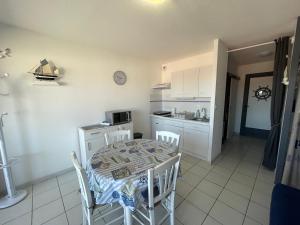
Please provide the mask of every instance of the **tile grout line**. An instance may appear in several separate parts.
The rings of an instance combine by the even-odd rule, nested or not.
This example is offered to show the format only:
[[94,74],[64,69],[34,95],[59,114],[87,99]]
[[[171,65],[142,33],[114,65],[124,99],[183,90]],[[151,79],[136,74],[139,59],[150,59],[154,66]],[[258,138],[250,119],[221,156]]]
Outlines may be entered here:
[[34,196],[33,191],[33,185],[31,185],[31,190],[32,198],[31,211],[31,225],[33,225],[33,200]]
[[56,179],[58,187],[60,193],[61,199],[63,205],[64,211],[65,217],[66,215],[67,224],[69,225],[70,224],[69,221],[66,210],[65,205],[63,199],[63,197],[61,191],[59,182],[57,176]]
[[[245,218],[244,216],[243,224],[244,223],[247,216],[248,211],[251,200],[256,184],[259,172],[262,166],[262,161],[261,159],[260,165],[256,174],[255,181],[251,192],[249,201],[247,206]],[[256,220],[254,221],[261,223],[255,219],[253,220]],[[253,219],[252,217],[249,218],[252,218]]]
[[[236,170],[243,160],[245,156],[244,155],[242,159],[241,158],[238,164],[236,166],[234,170],[233,170],[226,183],[222,188],[221,192],[218,195],[209,211],[206,216],[202,224],[203,225],[206,219],[209,215],[209,214],[214,206],[218,200],[220,196],[225,189],[226,186]],[[213,216],[213,220],[214,219],[221,224],[221,222],[215,218]],[[247,215],[244,215],[244,219],[245,217]],[[231,206],[230,208],[232,208]]]

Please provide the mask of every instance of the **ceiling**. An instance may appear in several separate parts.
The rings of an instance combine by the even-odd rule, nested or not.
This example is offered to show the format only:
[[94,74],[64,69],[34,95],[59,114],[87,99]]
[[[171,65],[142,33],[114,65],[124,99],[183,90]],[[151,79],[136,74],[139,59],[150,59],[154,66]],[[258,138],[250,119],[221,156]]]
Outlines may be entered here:
[[239,65],[242,65],[255,63],[274,60],[275,54],[275,41],[274,44],[269,44],[250,48],[237,51],[236,51],[229,53],[229,60],[232,59]]
[[271,40],[279,36],[293,33],[297,18],[300,14],[300,0],[294,0],[211,0],[164,0],[162,4],[152,4],[147,0],[21,0],[0,0],[0,22],[20,27],[62,39],[99,47],[109,50],[133,56],[165,61],[212,50],[212,39],[221,38],[230,49]]

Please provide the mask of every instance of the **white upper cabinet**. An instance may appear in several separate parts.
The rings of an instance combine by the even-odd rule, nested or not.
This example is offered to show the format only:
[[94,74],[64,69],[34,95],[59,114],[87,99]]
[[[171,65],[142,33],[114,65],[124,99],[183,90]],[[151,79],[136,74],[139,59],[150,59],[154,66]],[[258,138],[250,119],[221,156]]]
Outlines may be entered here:
[[212,66],[206,66],[200,68],[199,77],[199,81],[198,97],[211,97],[212,93]]
[[183,71],[176,71],[178,72],[173,72],[171,76],[171,92],[173,97],[182,97],[183,95],[183,89],[184,75]]
[[198,84],[199,68],[194,68],[190,69],[183,71],[183,97],[197,97],[198,95]]
[[200,67],[188,69],[181,71],[177,71],[172,73],[171,76],[171,91],[172,97],[178,98],[183,97],[189,98],[204,97],[211,97],[212,81],[212,66],[207,66],[203,67]]

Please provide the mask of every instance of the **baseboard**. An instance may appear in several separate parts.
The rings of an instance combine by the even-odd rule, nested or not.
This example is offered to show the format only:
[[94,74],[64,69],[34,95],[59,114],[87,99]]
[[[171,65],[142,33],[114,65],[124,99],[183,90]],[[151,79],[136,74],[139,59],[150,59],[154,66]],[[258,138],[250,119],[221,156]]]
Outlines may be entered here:
[[46,177],[39,178],[23,184],[21,185],[19,185],[15,188],[19,189],[22,189],[28,187],[28,186],[40,183],[49,179],[51,179],[64,174],[70,172],[74,170],[74,167],[69,167],[71,168],[68,168],[64,170],[54,173],[50,175],[44,176]]

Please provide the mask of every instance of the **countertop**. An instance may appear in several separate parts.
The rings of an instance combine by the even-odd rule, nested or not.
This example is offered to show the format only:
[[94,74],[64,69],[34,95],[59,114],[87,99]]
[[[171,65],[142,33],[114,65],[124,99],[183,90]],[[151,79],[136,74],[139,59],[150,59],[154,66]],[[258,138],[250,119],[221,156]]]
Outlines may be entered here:
[[192,120],[177,118],[171,117],[167,117],[156,115],[150,114],[151,117],[156,118],[167,120],[175,121],[180,122],[189,123],[209,126],[210,122],[209,124],[209,121],[207,122]]

